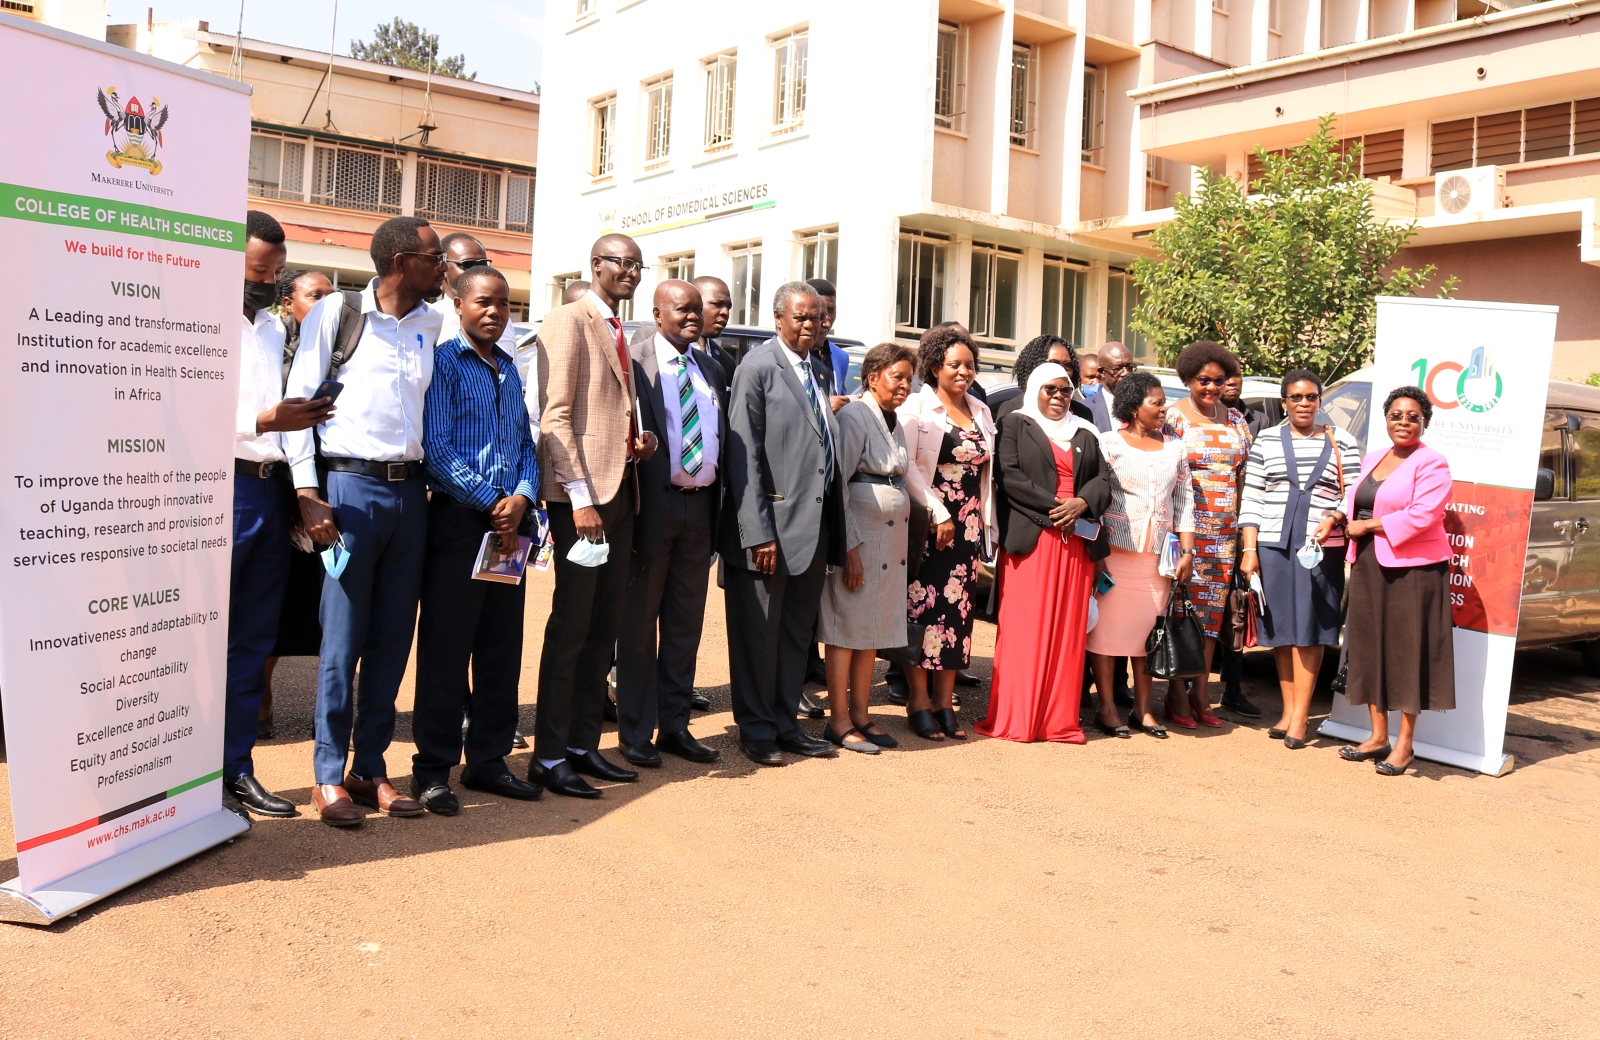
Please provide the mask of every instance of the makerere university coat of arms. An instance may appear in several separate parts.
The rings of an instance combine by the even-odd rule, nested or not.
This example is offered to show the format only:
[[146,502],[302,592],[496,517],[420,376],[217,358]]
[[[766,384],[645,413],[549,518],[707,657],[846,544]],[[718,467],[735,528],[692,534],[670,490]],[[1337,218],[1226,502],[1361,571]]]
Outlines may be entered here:
[[106,118],[104,133],[111,137],[113,147],[106,158],[113,167],[133,166],[145,169],[158,176],[163,166],[157,158],[157,152],[162,143],[161,132],[169,117],[169,106],[161,104],[158,98],[151,97],[148,114],[137,97],[131,97],[125,106],[119,98],[115,87],[109,87],[97,93],[98,103]]

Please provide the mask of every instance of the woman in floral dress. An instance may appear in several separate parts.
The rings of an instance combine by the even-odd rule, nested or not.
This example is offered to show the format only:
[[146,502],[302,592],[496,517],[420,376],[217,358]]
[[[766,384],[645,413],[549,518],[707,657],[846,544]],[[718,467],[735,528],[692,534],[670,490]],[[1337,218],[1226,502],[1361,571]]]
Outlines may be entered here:
[[1194,555],[1191,575],[1186,587],[1188,601],[1199,617],[1206,636],[1207,673],[1191,681],[1169,680],[1165,709],[1170,722],[1185,728],[1197,726],[1221,727],[1221,719],[1210,711],[1209,670],[1223,618],[1225,598],[1232,581],[1237,552],[1237,523],[1242,469],[1252,443],[1244,415],[1221,402],[1225,380],[1240,373],[1239,362],[1232,352],[1212,341],[1198,341],[1185,348],[1176,360],[1177,375],[1190,389],[1190,397],[1171,406],[1167,414],[1167,430],[1184,441],[1194,496]]
[[956,672],[969,666],[976,607],[974,585],[979,559],[991,558],[994,539],[990,473],[996,432],[987,406],[965,392],[975,378],[977,350],[966,332],[958,326],[942,326],[929,332],[918,353],[924,387],[898,410],[913,464],[907,474],[907,488],[913,500],[931,511],[930,542],[920,568],[907,586],[907,620],[925,626],[920,666],[908,669],[908,720],[914,733],[928,740],[966,739],[952,705]]

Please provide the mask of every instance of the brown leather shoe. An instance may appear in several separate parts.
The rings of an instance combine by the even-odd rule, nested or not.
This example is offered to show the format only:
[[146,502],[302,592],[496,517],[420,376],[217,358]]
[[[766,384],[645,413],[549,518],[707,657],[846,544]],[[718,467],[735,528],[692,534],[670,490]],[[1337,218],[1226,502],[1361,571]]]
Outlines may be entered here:
[[350,773],[344,781],[354,802],[376,809],[384,815],[394,817],[412,817],[424,815],[425,808],[417,799],[401,795],[385,776],[368,779],[361,779]]
[[335,784],[318,784],[313,787],[313,802],[322,821],[330,826],[344,827],[360,825],[366,816],[354,803],[345,788]]

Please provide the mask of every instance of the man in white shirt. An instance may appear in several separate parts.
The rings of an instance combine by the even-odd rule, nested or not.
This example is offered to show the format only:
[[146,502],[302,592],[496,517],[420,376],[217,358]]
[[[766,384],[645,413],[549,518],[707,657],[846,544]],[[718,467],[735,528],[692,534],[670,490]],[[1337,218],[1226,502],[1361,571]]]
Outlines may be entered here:
[[654,433],[663,450],[638,465],[639,503],[617,660],[618,733],[621,750],[631,764],[652,768],[661,765],[660,750],[700,763],[715,761],[720,752],[697,741],[689,732],[696,662],[702,633],[710,567],[720,515],[720,453],[726,424],[723,374],[719,364],[706,353],[691,349],[700,332],[703,306],[701,295],[691,283],[674,279],[659,283],[654,295],[655,330],[652,336],[636,338],[630,347],[636,375],[641,428]]
[[[424,298],[438,291],[444,276],[444,254],[435,230],[422,218],[399,217],[384,222],[373,235],[370,251],[378,275],[360,295],[360,313],[349,312],[342,292],[324,299],[307,316],[286,392],[307,397],[329,377],[341,383],[338,413],[316,429],[285,435],[285,447],[305,529],[319,545],[337,544],[328,557],[320,616],[323,632],[317,693],[314,802],[324,823],[336,826],[358,825],[365,815],[355,801],[394,817],[423,814],[421,802],[399,794],[389,780],[383,756],[393,737],[396,697],[411,649],[422,580],[428,506],[423,461],[423,405],[442,322]],[[358,663],[361,671],[359,712],[353,710],[353,684]],[[339,336],[344,321],[358,322],[354,341]],[[347,777],[345,771],[354,715],[354,757]],[[324,473],[326,500],[319,492]]]
[[283,398],[282,366],[285,332],[268,308],[277,299],[276,283],[286,261],[285,235],[278,221],[264,211],[247,212],[240,374],[235,443],[234,512],[225,711],[224,788],[247,810],[264,816],[287,817],[297,815],[292,802],[269,793],[253,774],[252,750],[256,741],[258,712],[265,688],[265,664],[275,645],[290,563],[289,530],[296,518],[281,434],[285,431],[306,429],[332,416],[332,402]]

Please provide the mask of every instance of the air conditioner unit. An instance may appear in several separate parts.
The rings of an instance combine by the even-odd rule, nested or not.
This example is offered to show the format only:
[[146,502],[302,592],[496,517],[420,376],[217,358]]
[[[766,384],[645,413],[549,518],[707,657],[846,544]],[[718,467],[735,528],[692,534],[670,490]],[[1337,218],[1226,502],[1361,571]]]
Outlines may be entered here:
[[1435,173],[1435,216],[1443,218],[1460,218],[1502,208],[1505,192],[1505,172],[1500,166],[1483,166],[1473,168]]

